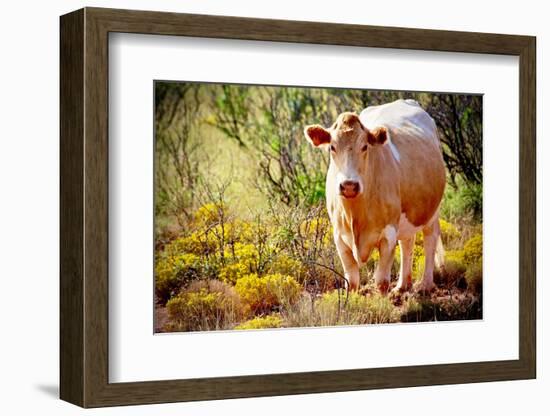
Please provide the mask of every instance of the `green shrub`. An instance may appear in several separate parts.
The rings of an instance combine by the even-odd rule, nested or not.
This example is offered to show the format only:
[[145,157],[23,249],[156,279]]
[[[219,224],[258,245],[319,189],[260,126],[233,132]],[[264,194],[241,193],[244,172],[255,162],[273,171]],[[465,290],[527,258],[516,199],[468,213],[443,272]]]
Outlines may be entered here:
[[465,275],[468,286],[469,289],[478,294],[482,294],[482,276],[483,272],[482,265],[482,261],[477,261],[477,262],[470,264],[467,269]]
[[312,245],[315,245],[317,249],[325,248],[331,244],[333,244],[332,226],[328,217],[321,217],[309,218],[300,224],[300,235],[303,237],[304,249],[310,249]]
[[443,285],[448,287],[453,286],[462,286],[462,284],[466,270],[466,266],[462,263],[464,262],[454,259],[450,259],[446,258],[444,265],[438,271],[434,271],[434,279],[435,283],[439,285]]
[[168,301],[166,306],[170,320],[170,329],[180,331],[199,331],[223,329],[230,329],[242,316],[242,308],[238,296],[232,287],[219,281],[211,281],[194,282],[186,289]]
[[440,209],[441,216],[452,221],[458,218],[469,218],[479,222],[482,218],[482,184],[469,184],[457,177],[456,184],[448,183],[446,187],[442,203]]
[[453,224],[448,222],[443,219],[439,219],[439,223],[440,227],[442,241],[445,246],[449,245],[454,241],[459,239],[461,235],[457,227]]
[[218,245],[218,241],[215,235],[212,231],[205,232],[201,230],[197,230],[185,236],[178,238],[165,248],[165,251],[174,250],[180,252],[186,252],[198,255],[207,255],[216,252]]
[[268,297],[273,300],[275,305],[280,305],[285,306],[294,303],[299,298],[302,288],[298,282],[291,276],[279,274],[270,274],[263,277],[267,289]]
[[250,274],[237,280],[235,288],[248,312],[254,314],[271,311],[275,306],[288,305],[294,303],[299,297],[301,291],[301,287],[293,277],[280,274],[273,274],[260,277],[256,274]]
[[419,279],[422,275],[424,268],[425,259],[424,254],[424,250],[422,246],[415,245],[413,251],[413,257],[412,276],[413,280]]
[[[237,219],[232,219],[232,220],[224,224],[224,239],[227,245],[231,245],[237,243],[241,243],[246,244],[255,242],[256,237],[256,233],[254,227],[248,222]],[[216,230],[221,236],[221,228],[217,228]]]
[[257,248],[254,244],[236,242],[225,249],[225,258],[229,263],[222,267],[220,270],[219,278],[223,281],[235,284],[237,280],[249,274],[258,273],[260,259],[260,255]]
[[464,264],[464,251],[462,250],[446,250],[445,253],[445,263],[450,262],[454,262],[462,264]]
[[173,296],[186,284],[199,277],[200,263],[200,258],[196,255],[187,253],[177,254],[164,253],[166,254],[157,259],[155,270],[155,290],[158,300],[161,304],[165,304],[169,298]]
[[462,198],[464,210],[470,213],[475,221],[481,222],[482,218],[483,204],[482,206],[483,197],[482,193],[483,189],[481,184],[469,184],[465,186],[462,192]]
[[237,280],[251,273],[251,271],[247,265],[242,263],[233,263],[225,266],[220,269],[219,277],[223,282],[235,284]]
[[481,260],[483,251],[483,240],[481,234],[476,234],[466,242],[464,246],[464,260],[466,264],[473,264]]
[[249,273],[256,272],[258,268],[259,258],[260,256],[256,245],[248,243],[244,244],[245,243],[236,242],[230,246],[226,248],[225,253],[225,257],[231,261],[240,263],[245,266],[249,271]]
[[280,274],[292,276],[298,281],[302,281],[304,277],[306,270],[305,266],[299,261],[285,254],[278,254],[269,264],[268,269],[268,273],[273,274]]
[[280,316],[276,315],[266,315],[268,316],[257,317],[242,323],[236,326],[235,329],[242,330],[264,329],[271,328],[280,328],[282,325],[282,320]]
[[174,250],[178,252],[186,252],[198,255],[209,255],[213,254],[218,255],[222,252],[221,248],[222,242],[224,247],[223,254],[227,257],[233,257],[233,250],[240,246],[246,245],[253,241],[253,230],[250,224],[243,221],[236,220],[229,222],[209,224],[209,218],[203,218],[199,223],[200,226],[183,236],[174,240],[173,242],[166,246],[165,250]]
[[255,313],[264,310],[268,310],[272,307],[274,303],[272,299],[268,299],[268,295],[266,282],[255,274],[249,274],[237,280],[235,287],[235,289],[239,295],[242,302],[250,313]]
[[194,219],[195,225],[199,227],[203,227],[207,228],[217,224],[221,218],[227,216],[227,207],[222,203],[209,203],[203,205],[197,209],[194,215]]

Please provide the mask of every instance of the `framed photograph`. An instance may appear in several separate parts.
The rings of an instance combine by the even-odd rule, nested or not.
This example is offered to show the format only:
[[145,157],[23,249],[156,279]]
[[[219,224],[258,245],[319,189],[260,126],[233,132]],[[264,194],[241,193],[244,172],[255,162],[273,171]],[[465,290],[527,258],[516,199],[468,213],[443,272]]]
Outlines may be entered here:
[[83,407],[92,407],[525,379],[536,378],[535,171],[535,37],[91,8],[61,16],[61,287],[60,322],[61,398]]

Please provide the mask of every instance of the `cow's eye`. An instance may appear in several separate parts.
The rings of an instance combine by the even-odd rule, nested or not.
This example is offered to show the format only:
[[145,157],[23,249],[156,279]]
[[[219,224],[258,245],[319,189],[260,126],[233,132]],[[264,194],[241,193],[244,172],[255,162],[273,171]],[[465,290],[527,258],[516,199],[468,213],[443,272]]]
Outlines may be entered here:
[[334,146],[332,144],[330,147],[331,152],[335,152],[336,150]]
[[368,147],[368,145],[364,145],[361,150],[364,152],[367,151]]

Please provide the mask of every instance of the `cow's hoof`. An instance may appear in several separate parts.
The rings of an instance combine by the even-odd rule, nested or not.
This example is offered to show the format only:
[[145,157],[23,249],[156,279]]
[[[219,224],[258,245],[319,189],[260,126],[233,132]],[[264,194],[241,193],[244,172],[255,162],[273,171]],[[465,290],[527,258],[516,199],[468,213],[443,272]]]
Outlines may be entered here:
[[387,281],[383,281],[377,284],[378,289],[381,294],[385,295],[388,293],[389,287],[389,282]]
[[342,288],[345,290],[347,289],[350,292],[358,292],[360,288],[359,289],[359,285],[351,284],[346,288]]
[[409,279],[402,279],[404,280],[399,279],[397,284],[393,290],[392,289],[392,293],[401,294],[408,291],[412,288],[412,281],[409,277]]
[[428,294],[432,292],[434,290],[435,286],[433,282],[429,282],[429,283],[423,281],[417,282],[414,287],[414,291],[417,293],[422,294]]
[[391,295],[394,296],[400,296],[410,290],[410,286],[395,286],[391,291]]

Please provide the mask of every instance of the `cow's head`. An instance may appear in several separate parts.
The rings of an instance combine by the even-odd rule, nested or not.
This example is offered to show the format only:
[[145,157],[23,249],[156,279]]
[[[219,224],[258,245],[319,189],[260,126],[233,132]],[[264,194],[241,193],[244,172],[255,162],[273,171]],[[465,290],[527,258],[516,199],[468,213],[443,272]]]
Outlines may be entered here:
[[366,157],[370,147],[384,144],[387,140],[388,133],[385,127],[379,127],[370,131],[363,125],[356,113],[346,112],[339,115],[335,123],[328,129],[318,125],[307,126],[304,131],[306,137],[314,147],[326,149],[330,152],[330,163],[335,169],[336,174],[335,183],[337,187],[336,192],[346,199],[354,198],[363,192],[363,179],[366,168]]

